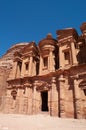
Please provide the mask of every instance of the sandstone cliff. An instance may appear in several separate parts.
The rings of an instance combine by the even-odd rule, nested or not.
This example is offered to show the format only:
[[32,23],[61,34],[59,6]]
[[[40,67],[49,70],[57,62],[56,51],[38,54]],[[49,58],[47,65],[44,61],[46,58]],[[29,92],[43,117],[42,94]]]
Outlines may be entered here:
[[17,50],[18,51],[27,45],[29,43],[19,43],[17,44],[12,46],[0,59],[0,107],[2,103],[2,99],[4,98],[1,98],[5,96],[5,95],[7,83],[6,81],[9,75],[10,71],[11,70],[13,65],[14,54]]
[[7,53],[3,55],[0,59],[0,67],[6,68],[10,68],[8,69],[12,68],[14,55],[15,51],[19,51],[21,49],[26,45],[29,43],[20,43],[15,45],[14,45],[6,52]]

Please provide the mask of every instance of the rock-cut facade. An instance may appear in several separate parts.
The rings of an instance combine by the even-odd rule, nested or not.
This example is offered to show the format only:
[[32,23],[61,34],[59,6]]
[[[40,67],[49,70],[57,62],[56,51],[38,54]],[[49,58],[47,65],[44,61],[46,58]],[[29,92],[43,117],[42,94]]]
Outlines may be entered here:
[[45,113],[52,116],[55,116],[63,118],[86,118],[86,23],[83,23],[80,28],[82,32],[83,33],[79,36],[77,32],[74,28],[69,28],[61,30],[56,31],[57,35],[57,39],[54,39],[51,34],[48,34],[47,37],[39,42],[38,45],[34,42],[33,41],[28,43],[24,48],[19,51],[16,51],[14,55],[13,68],[11,72],[7,81],[8,82],[6,95],[5,108],[4,112],[6,113],[25,114],[31,115],[36,114]]

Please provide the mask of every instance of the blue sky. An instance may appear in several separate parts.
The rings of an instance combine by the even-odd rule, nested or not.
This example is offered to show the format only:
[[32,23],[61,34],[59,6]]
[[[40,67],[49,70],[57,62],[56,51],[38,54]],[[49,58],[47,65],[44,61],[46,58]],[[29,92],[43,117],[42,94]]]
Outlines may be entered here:
[[77,30],[79,34],[81,33],[79,28],[83,22],[86,22],[86,0],[0,0],[0,57],[14,44],[21,42],[26,42],[35,41],[37,44],[41,39],[45,38],[48,33],[52,33],[53,37],[56,38],[56,30],[65,28],[72,27],[76,29]]

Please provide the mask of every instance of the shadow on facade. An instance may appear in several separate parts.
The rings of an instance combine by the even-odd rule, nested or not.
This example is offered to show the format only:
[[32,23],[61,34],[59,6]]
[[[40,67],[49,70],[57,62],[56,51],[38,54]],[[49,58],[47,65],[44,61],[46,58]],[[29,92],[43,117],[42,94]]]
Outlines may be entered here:
[[79,64],[86,63],[86,44],[84,43],[79,46],[79,51],[77,55],[77,59]]

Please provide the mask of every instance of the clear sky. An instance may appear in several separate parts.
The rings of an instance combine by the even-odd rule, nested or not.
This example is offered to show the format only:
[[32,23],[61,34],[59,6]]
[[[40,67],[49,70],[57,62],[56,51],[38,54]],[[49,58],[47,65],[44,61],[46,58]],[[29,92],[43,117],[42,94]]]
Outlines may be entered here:
[[75,28],[78,32],[79,34],[81,33],[79,28],[83,22],[86,22],[86,0],[0,0],[0,57],[14,44],[18,43],[19,42],[26,42],[35,41],[37,44],[41,39],[45,38],[48,33],[52,33],[53,37],[56,38],[56,30],[66,28],[71,27]]

